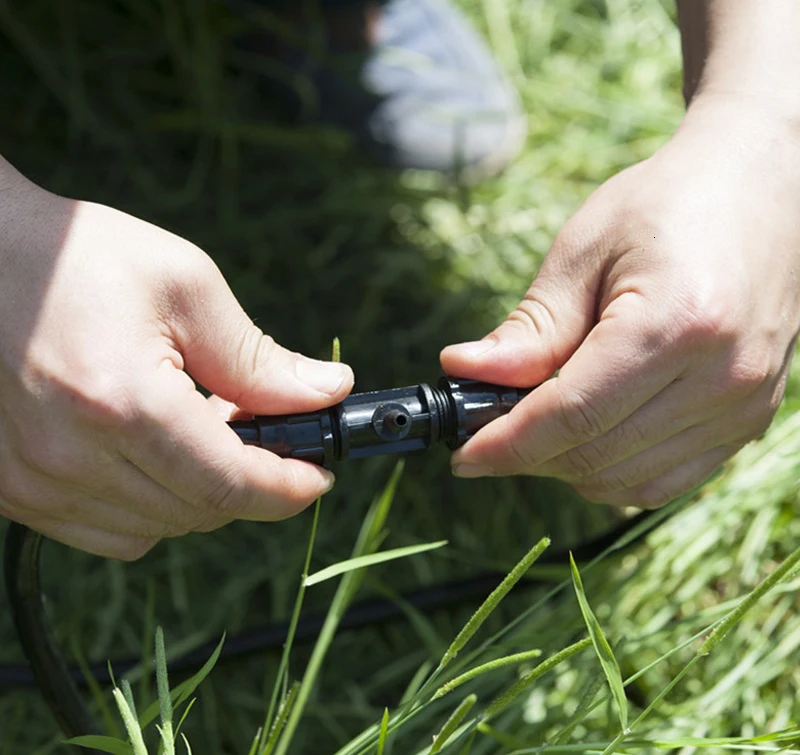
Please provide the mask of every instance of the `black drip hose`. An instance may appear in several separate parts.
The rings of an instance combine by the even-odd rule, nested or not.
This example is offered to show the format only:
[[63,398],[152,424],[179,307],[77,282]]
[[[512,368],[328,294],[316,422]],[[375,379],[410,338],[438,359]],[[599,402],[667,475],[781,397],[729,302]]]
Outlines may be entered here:
[[[18,664],[0,665],[0,688],[38,686],[61,730],[70,737],[99,732],[100,728],[86,707],[77,687],[88,684],[80,667],[68,666],[51,638],[42,603],[39,556],[43,537],[23,526],[12,522],[7,532],[4,559],[4,575],[14,623],[29,666]],[[402,602],[422,611],[450,607],[482,599],[506,576],[502,572],[486,572],[465,580],[449,582],[402,595]],[[257,652],[282,647],[287,634],[288,623],[276,623],[227,638],[219,660],[228,660]],[[345,613],[340,624],[340,629],[354,629],[405,616],[401,602],[387,599],[370,599],[356,603]],[[610,531],[571,550],[578,563],[590,561],[609,549],[628,533],[641,525],[656,512],[646,511],[625,521]],[[216,647],[216,642],[209,642],[171,661],[168,667],[173,674],[199,669]],[[323,624],[325,616],[314,615],[300,618],[294,639],[301,641],[316,638]],[[99,684],[111,684],[107,663],[91,663],[88,671]],[[544,554],[537,563],[545,565],[568,565],[569,551]],[[139,659],[113,661],[115,673],[121,674],[139,664]],[[550,584],[554,579],[546,577],[530,577],[523,580],[525,586]],[[640,531],[625,544],[626,549],[639,542],[649,531],[650,527],[641,527]]]
[[79,694],[65,661],[52,640],[44,612],[40,581],[40,553],[43,536],[15,523],[10,526],[6,537],[4,557],[4,575],[13,619],[23,651],[29,661],[32,673],[48,706],[62,731],[70,737],[97,732],[98,727]]

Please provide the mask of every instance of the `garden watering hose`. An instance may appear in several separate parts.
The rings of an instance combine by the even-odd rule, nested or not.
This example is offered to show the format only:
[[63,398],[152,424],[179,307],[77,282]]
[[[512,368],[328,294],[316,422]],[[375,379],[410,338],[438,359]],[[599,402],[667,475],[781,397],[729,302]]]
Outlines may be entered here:
[[[423,383],[415,386],[352,395],[334,407],[311,413],[233,421],[229,423],[245,443],[261,446],[284,457],[301,458],[328,466],[335,461],[428,448],[441,441],[454,450],[487,423],[511,410],[529,391],[473,381],[442,378],[436,388]],[[51,637],[44,612],[40,580],[39,556],[43,537],[20,524],[11,523],[7,534],[4,557],[4,574],[13,620],[30,668],[18,665],[0,665],[0,688],[37,684],[62,731],[69,737],[100,731],[76,688],[87,683],[82,669],[68,667]],[[355,628],[405,616],[401,603],[428,611],[484,598],[506,575],[492,571],[468,579],[417,590],[396,601],[375,598],[354,604],[344,616],[339,628]],[[278,623],[227,639],[221,658],[236,657],[259,650],[281,647],[289,626]],[[617,528],[571,551],[578,562],[590,561],[607,550],[626,534],[635,531],[626,548],[639,541],[650,528],[635,529],[656,512],[646,512],[622,522]],[[201,647],[169,663],[172,673],[200,667],[214,649],[210,645]],[[297,640],[313,638],[320,632],[324,617],[302,617],[295,635]],[[111,682],[106,664],[91,664],[88,672],[100,683]],[[539,563],[568,565],[569,552],[546,553]],[[119,674],[139,662],[133,659],[113,664]],[[550,578],[527,578],[523,584],[538,585],[554,581]]]

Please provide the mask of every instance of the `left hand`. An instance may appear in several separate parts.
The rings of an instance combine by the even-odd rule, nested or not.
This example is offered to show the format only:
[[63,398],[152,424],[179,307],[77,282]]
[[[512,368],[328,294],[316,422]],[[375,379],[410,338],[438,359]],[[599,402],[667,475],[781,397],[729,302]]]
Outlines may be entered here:
[[764,433],[781,401],[800,323],[800,135],[795,124],[783,121],[751,99],[718,95],[694,102],[676,136],[650,159],[625,170],[598,189],[559,234],[524,300],[503,324],[479,342],[445,348],[440,359],[448,374],[523,387],[541,384],[508,415],[492,422],[452,456],[454,474],[465,477],[522,474],[556,477],[572,483],[590,501],[655,508],[696,486],[743,445]]

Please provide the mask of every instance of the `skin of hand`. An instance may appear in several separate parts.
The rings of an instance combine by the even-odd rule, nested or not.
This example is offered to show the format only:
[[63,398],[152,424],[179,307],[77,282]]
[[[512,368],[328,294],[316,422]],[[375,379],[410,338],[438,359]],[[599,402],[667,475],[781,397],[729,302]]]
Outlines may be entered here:
[[[232,411],[267,414],[317,410],[342,400],[353,387],[353,372],[345,365],[317,361],[286,350],[264,335],[245,315],[212,260],[191,243],[143,221],[104,206],[57,197],[30,183],[0,158],[0,513],[59,541],[99,555],[131,560],[144,555],[160,538],[216,529],[234,519],[273,521],[295,514],[332,486],[332,473],[307,462],[279,458],[264,450],[243,445],[225,421]],[[197,390],[194,380],[221,398],[209,401]]]
[[740,447],[765,432],[782,397],[800,322],[800,132],[796,122],[745,96],[710,91],[694,101],[676,135],[652,157],[618,174],[597,190],[558,235],[525,299],[505,322],[481,341],[445,348],[440,359],[448,374],[523,387],[538,385],[512,412],[478,432],[452,459],[455,475],[466,477],[523,474],[555,477],[570,482],[590,501],[656,508],[699,484]]

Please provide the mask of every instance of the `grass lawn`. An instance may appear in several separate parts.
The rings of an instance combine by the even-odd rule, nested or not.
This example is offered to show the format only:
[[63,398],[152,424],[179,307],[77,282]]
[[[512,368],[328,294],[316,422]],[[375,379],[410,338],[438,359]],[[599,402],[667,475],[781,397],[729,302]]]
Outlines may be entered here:
[[[0,69],[3,73],[0,153],[50,190],[114,205],[190,238],[215,258],[248,312],[282,344],[315,356],[326,356],[335,335],[357,376],[357,391],[435,379],[442,345],[483,336],[522,295],[557,230],[595,186],[622,168],[648,156],[667,139],[681,118],[679,41],[670,3],[641,0],[461,0],[519,89],[530,116],[525,152],[502,176],[471,188],[413,171],[400,176],[368,164],[338,132],[285,124],[264,92],[263,81],[282,72],[227,45],[234,31],[227,14],[207,2],[32,0],[16,5],[0,0]],[[800,541],[798,379],[794,375],[778,420],[763,439],[747,447],[718,477],[635,550],[583,572],[584,590],[628,684],[624,701],[631,730],[617,750],[777,749],[791,742],[746,740],[800,725],[800,577],[797,572],[747,611],[709,655],[697,656],[702,633],[766,578]],[[135,565],[104,561],[54,545],[45,548],[45,577],[53,624],[61,646],[97,659],[139,656],[151,645],[155,623],[164,626],[168,653],[177,653],[221,636],[290,617],[315,512],[310,510],[290,521],[267,525],[236,523],[219,532],[164,542]],[[539,662],[588,636],[566,567],[567,588],[554,601],[533,590],[516,590],[494,612],[440,680],[502,656],[540,648],[542,656],[488,672],[424,708],[387,738],[384,752],[402,755],[431,752],[431,739],[468,694],[478,696],[444,753],[479,755],[533,752],[546,743],[553,752],[603,752],[620,733],[620,709],[591,646],[563,661],[476,728],[476,717]],[[492,569],[507,571],[545,534],[557,549],[573,546],[613,524],[613,515],[550,479],[452,480],[444,450],[407,458],[385,526],[384,549],[447,539],[448,547],[369,569],[359,595],[391,595]],[[325,658],[287,752],[308,755],[379,753],[378,735],[348,744],[402,704],[435,665],[478,604],[470,604],[338,634]],[[277,651],[219,665],[198,689],[198,701],[184,727],[195,753],[246,755],[268,706],[282,655]],[[387,484],[396,460],[376,459],[338,469],[338,486],[321,504],[311,572],[348,557],[373,500]],[[0,754],[68,752],[37,693],[3,690],[0,699]],[[303,611],[325,613],[335,595],[336,579],[308,588]],[[6,609],[0,613],[0,663],[21,659]],[[292,650],[287,678],[302,679],[314,645],[303,641]],[[132,685],[140,705],[155,698],[155,682],[145,676]],[[683,672],[681,680],[662,700],[659,695]]]

